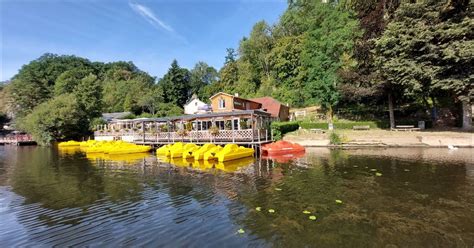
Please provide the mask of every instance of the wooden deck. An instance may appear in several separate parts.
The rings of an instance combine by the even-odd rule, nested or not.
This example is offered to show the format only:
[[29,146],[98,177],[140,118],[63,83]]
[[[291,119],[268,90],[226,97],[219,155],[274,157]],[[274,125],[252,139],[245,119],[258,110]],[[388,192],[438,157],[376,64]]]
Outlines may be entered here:
[[23,145],[35,145],[36,143],[32,138],[30,135],[24,134],[8,134],[10,135],[0,136],[0,145],[14,145],[18,146]]

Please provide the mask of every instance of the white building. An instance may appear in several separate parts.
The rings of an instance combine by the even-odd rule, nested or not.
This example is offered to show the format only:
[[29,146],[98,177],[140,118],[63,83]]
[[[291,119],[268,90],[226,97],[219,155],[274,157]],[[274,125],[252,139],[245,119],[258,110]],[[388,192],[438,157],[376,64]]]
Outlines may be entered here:
[[184,105],[184,114],[194,114],[205,113],[209,111],[210,109],[209,105],[199,100],[197,96],[195,95],[193,95],[189,101]]

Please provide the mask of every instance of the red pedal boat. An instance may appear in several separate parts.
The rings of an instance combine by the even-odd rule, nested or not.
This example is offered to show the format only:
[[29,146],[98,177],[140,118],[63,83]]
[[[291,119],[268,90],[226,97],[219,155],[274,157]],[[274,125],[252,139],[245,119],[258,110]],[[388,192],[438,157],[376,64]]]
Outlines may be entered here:
[[304,153],[306,149],[302,146],[298,144],[293,143],[286,141],[279,141],[272,143],[263,145],[262,148],[262,153],[265,155],[270,155],[268,156],[277,155],[282,155],[300,153]]

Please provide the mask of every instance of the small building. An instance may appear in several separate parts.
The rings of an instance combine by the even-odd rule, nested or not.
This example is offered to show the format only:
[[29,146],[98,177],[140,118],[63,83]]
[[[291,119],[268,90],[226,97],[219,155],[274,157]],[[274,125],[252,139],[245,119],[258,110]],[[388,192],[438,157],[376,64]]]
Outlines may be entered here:
[[193,94],[193,95],[189,101],[184,105],[184,114],[200,114],[205,113],[210,111],[210,106],[207,104],[201,101],[197,96],[198,95]]
[[215,94],[209,98],[211,102],[212,111],[217,113],[220,112],[226,112],[238,110],[256,110],[261,109],[262,105],[257,102],[239,97],[238,94],[233,95],[221,92]]
[[283,121],[288,121],[289,119],[289,107],[281,103],[275,99],[271,97],[259,97],[261,98],[256,98],[250,99],[251,101],[256,102],[261,104],[261,108],[265,111],[271,114],[271,117],[276,120]]

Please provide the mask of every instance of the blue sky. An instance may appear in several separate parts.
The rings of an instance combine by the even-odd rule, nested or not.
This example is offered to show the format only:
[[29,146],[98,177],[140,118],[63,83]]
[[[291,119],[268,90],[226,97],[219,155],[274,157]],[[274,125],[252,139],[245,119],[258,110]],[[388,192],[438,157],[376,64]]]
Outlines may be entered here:
[[286,0],[207,0],[203,1],[193,0],[140,1],[118,0],[72,0],[68,1],[52,0],[0,0],[1,25],[1,64],[0,81],[6,80],[12,77],[23,65],[47,52],[59,54],[70,54],[88,58],[93,61],[109,62],[122,60],[134,62],[138,67],[154,76],[161,77],[167,70],[173,59],[177,59],[182,67],[192,68],[197,61],[203,61],[219,69],[224,61],[225,49],[229,47],[237,48],[239,40],[244,36],[248,36],[253,24],[260,20],[264,20],[271,24],[275,23],[286,8]]

